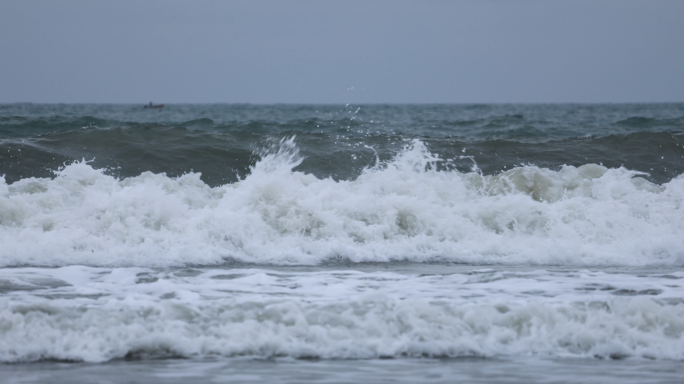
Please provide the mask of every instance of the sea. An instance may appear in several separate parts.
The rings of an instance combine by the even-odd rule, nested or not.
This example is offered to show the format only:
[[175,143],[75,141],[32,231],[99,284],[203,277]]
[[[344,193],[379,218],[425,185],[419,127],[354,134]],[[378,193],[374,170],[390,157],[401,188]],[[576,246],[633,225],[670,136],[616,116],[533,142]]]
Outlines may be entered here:
[[175,383],[198,382],[247,383],[684,383],[684,103],[610,104],[259,105],[241,104],[168,104],[159,110],[138,104],[15,104],[0,104],[0,383]]

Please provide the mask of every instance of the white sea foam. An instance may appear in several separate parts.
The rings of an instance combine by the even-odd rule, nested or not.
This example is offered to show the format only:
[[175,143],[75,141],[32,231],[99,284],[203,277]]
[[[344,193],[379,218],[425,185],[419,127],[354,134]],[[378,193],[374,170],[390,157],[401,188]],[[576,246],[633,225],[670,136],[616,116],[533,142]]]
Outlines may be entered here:
[[610,169],[592,163],[578,167],[567,166],[558,171],[525,165],[497,175],[485,176],[478,172],[434,171],[436,159],[420,141],[414,141],[392,161],[367,170],[354,181],[334,181],[291,170],[300,162],[293,140],[286,140],[264,155],[243,181],[211,189],[194,172],[175,179],[149,172],[119,181],[82,161],[65,166],[54,179],[27,178],[9,185],[0,178],[0,266],[32,265],[37,266],[89,265],[94,266],[164,266],[221,264],[227,258],[259,263],[290,264],[316,264],[334,257],[357,261],[383,261],[405,259],[413,261],[440,260],[469,263],[584,265],[684,265],[684,177],[680,176],[662,185],[653,184],[624,168]]
[[344,358],[365,358],[415,356],[484,356],[621,357],[684,360],[684,319],[683,288],[677,284],[684,277],[684,273],[627,275],[585,271],[563,272],[499,272],[492,270],[425,276],[379,272],[365,273],[353,271],[281,272],[253,269],[208,269],[156,271],[144,268],[105,269],[75,266],[52,269],[28,268],[0,269],[0,285],[5,293],[0,298],[0,361],[7,362],[53,359],[97,362],[134,355],[201,357],[210,355],[233,356]]

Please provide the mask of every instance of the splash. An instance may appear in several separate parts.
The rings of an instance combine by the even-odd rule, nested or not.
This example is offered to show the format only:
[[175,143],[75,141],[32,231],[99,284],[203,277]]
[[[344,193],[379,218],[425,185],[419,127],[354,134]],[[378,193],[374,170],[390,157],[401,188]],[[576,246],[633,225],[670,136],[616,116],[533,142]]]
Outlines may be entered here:
[[277,142],[258,153],[261,158],[245,178],[236,183],[212,188],[201,181],[199,172],[173,178],[148,172],[119,181],[82,161],[65,166],[54,178],[26,178],[9,185],[0,178],[0,266],[58,266],[78,264],[97,266],[141,266],[218,265],[229,259],[266,264],[317,264],[338,257],[354,262],[404,260],[417,262],[436,261],[482,264],[595,265],[684,265],[684,213],[684,179],[680,176],[660,186],[649,182],[632,170],[589,164],[578,167],[566,166],[557,171],[526,165],[495,175],[484,175],[474,166],[473,171],[437,170],[436,163],[447,161],[432,154],[421,141],[412,141],[390,161],[368,168],[355,180],[334,181],[292,170],[303,161],[293,138]]

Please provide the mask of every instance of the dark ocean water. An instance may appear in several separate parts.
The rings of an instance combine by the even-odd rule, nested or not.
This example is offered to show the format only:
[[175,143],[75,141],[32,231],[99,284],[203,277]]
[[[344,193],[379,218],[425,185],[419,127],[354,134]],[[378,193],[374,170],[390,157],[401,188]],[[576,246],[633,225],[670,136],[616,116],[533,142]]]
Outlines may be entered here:
[[684,350],[684,104],[429,105],[168,105],[159,111],[138,105],[0,104],[0,376],[8,382],[179,382],[183,380],[251,382],[454,382],[680,382]]
[[452,161],[437,166],[465,171],[470,171],[473,159],[485,174],[494,174],[519,165],[533,165],[554,169],[564,165],[602,164],[610,168],[624,167],[650,174],[645,177],[657,183],[667,182],[684,171],[684,141],[684,104],[532,105],[272,105],[170,105],[161,110],[145,109],[138,105],[51,105],[14,104],[0,106],[0,164],[8,184],[25,177],[51,177],[53,171],[67,163],[86,158],[93,167],[107,169],[107,173],[120,178],[134,176],[148,170],[174,177],[193,171],[202,173],[202,180],[212,186],[233,182],[244,177],[259,158],[260,150],[269,146],[272,141],[293,137],[304,160],[294,169],[321,178],[330,177],[338,181],[356,178],[364,168],[373,167],[378,156],[382,162],[391,159],[412,139],[422,140],[433,154]]

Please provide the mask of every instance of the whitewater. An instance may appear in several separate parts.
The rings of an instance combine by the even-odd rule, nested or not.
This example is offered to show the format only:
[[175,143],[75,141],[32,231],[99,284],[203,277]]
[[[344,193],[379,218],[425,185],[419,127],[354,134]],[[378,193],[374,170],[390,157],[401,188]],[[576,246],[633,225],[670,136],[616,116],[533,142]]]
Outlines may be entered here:
[[[365,117],[355,109],[274,106],[250,111],[249,124],[222,121],[215,106],[188,107],[160,125],[117,123],[124,106],[66,106],[65,116],[86,107],[90,114],[72,124],[91,119],[114,126],[70,128],[64,118],[45,120],[43,106],[36,106],[31,130],[54,121],[55,132],[20,136],[29,123],[14,116],[19,108],[14,105],[3,129],[17,137],[0,138],[4,176],[0,177],[0,372],[11,382],[70,381],[114,375],[122,380],[166,381],[183,379],[288,382],[382,380],[391,377],[408,382],[448,382],[453,378],[475,381],[541,381],[561,378],[566,382],[678,382],[684,372],[684,194],[679,106],[652,107],[651,117],[606,123],[607,136],[556,135],[547,130],[557,120],[586,131],[588,116],[613,117],[616,106],[592,109],[577,122],[565,116],[576,106],[549,108],[542,106],[492,106],[459,123],[438,108],[407,106],[428,116],[424,129],[403,121],[376,122],[384,115],[372,109]],[[451,136],[457,124],[495,132],[492,138]],[[115,153],[140,153],[143,143],[154,155],[144,167]],[[231,166],[218,169],[210,149],[219,144],[230,149],[222,155]],[[68,146],[79,139],[85,151],[97,145],[100,160]],[[198,168],[184,169],[180,153],[193,154]],[[648,137],[636,150],[619,149],[637,137]],[[620,164],[600,154],[621,152]],[[519,136],[520,124],[535,135]],[[48,156],[65,160],[58,164],[49,163]],[[146,135],[128,144],[129,135]],[[196,119],[214,112],[213,120]]]
[[293,137],[268,150],[246,178],[236,183],[212,188],[200,180],[200,173],[191,173],[175,178],[149,172],[119,181],[82,161],[65,166],[54,178],[28,178],[10,185],[0,180],[0,241],[0,266],[59,266],[75,264],[94,266],[175,266],[191,264],[221,264],[227,259],[270,264],[317,264],[340,257],[355,262],[403,260],[490,264],[643,266],[684,264],[684,207],[684,177],[657,186],[625,168],[611,169],[595,164],[562,167],[558,172],[532,166],[514,168],[494,176],[484,176],[475,168],[469,173],[435,171],[435,163],[446,161],[432,155],[421,141],[413,141],[391,161],[365,170],[356,180],[336,181],[292,171],[301,162]]

